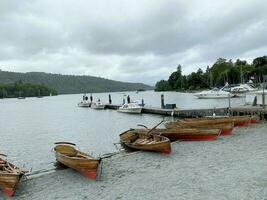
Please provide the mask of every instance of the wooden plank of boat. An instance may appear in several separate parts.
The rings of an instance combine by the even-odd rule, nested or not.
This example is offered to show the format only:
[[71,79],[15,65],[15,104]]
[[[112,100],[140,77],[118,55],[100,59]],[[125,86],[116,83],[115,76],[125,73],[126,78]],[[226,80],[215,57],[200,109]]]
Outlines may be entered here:
[[183,128],[192,128],[217,129],[221,129],[221,135],[227,135],[231,134],[234,126],[233,127],[233,122],[215,123],[216,124],[208,123],[197,123],[197,121],[190,121],[178,120],[180,121],[165,123],[165,127],[168,129]]
[[76,149],[74,144],[73,143],[63,142],[58,142],[60,143],[55,143],[56,145],[54,148],[56,159],[58,162],[66,166],[76,170],[78,171],[85,176],[92,179],[96,179],[97,177],[98,167],[101,161],[101,158],[95,158],[87,154]]
[[200,119],[206,119],[204,118],[211,119],[213,118],[218,119],[226,119],[224,118],[232,119],[234,121],[234,125],[237,126],[241,126],[248,125],[250,123],[257,123],[257,122],[259,119],[259,117],[254,115],[255,116],[207,116],[203,118]]
[[121,144],[126,146],[131,149],[136,150],[150,151],[159,152],[166,154],[170,154],[171,152],[171,147],[170,140],[167,138],[162,136],[150,134],[147,134],[148,131],[144,132],[135,131],[134,129],[130,129],[130,130],[124,132],[120,134],[120,138]]
[[[246,126],[250,123],[252,118],[248,116],[227,116],[223,117],[217,117],[211,118],[213,117],[194,118],[188,118],[184,119],[184,121],[189,122],[197,122],[202,124],[206,123],[213,124],[218,124],[228,122],[233,122],[234,124],[234,126]],[[255,120],[255,118],[253,118],[252,122],[256,121]]]
[[21,179],[24,174],[28,172],[25,170],[23,170],[17,167],[11,163],[7,161],[3,158],[0,158],[0,186],[3,191],[6,195],[10,197],[14,195],[15,189],[17,185]]
[[[199,140],[197,141],[204,140],[216,140],[219,136],[221,132],[221,129],[207,129],[187,128],[174,128],[172,129],[155,129],[151,131],[151,134],[155,134],[163,136],[168,138],[172,141],[181,140],[194,141]],[[151,129],[134,129],[137,131],[143,132],[143,133]]]

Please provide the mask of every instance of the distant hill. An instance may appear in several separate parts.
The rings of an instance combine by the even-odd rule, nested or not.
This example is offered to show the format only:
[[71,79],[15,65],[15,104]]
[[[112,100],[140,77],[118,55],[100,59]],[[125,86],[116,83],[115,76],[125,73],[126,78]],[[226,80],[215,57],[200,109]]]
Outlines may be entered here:
[[115,81],[107,79],[90,76],[83,76],[67,75],[55,74],[39,72],[34,72],[22,73],[2,71],[0,69],[0,83],[12,83],[16,82],[21,81],[25,83],[38,83],[47,85],[52,87],[56,89],[59,94],[70,94],[79,93],[107,92],[126,91],[145,90],[149,90],[154,88],[150,86],[140,83],[134,83]]

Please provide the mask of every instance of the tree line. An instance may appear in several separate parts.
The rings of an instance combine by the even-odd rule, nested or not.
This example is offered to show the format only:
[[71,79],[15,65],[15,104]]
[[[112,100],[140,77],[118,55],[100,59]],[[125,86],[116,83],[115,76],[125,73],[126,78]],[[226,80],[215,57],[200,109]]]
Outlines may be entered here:
[[14,83],[0,84],[0,98],[6,98],[25,97],[35,97],[42,96],[57,95],[57,91],[51,87],[42,84],[30,83],[24,83],[21,81],[19,81]]
[[150,90],[155,88],[148,85],[141,83],[135,83],[115,81],[98,77],[88,76],[64,75],[39,72],[32,72],[24,73],[1,71],[0,69],[0,83],[13,83],[20,80],[26,83],[37,83],[47,85],[56,89],[59,94],[67,94],[82,93],[105,92],[129,91],[146,90]]
[[155,91],[168,91],[175,90],[173,91],[196,90],[209,88],[216,87],[221,87],[227,82],[230,84],[235,84],[248,82],[249,80],[253,80],[254,83],[261,83],[263,80],[263,75],[267,75],[267,56],[256,57],[250,65],[246,60],[237,59],[234,63],[231,59],[229,60],[223,58],[219,58],[211,67],[207,67],[205,72],[200,68],[195,72],[193,72],[187,76],[182,74],[182,66],[178,64],[177,70],[171,74],[167,80],[162,80],[157,82],[155,86]]

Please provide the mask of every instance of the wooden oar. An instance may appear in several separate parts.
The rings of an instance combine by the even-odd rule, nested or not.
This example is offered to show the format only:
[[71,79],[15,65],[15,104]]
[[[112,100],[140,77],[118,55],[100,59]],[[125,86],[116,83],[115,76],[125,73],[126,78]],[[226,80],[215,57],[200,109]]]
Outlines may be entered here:
[[163,120],[155,126],[146,133],[148,136],[149,134],[149,133],[153,131],[155,129],[161,124],[165,121]]
[[140,124],[139,124],[136,126],[145,127],[143,128],[148,129],[148,127],[144,125]]

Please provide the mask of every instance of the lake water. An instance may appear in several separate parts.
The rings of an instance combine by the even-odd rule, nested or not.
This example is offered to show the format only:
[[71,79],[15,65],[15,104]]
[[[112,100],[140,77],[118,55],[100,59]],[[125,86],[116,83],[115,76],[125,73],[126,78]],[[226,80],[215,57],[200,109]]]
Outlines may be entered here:
[[[119,134],[127,129],[136,127],[137,124],[143,124],[151,127],[161,121],[162,116],[145,114],[137,115],[132,115],[118,112],[114,110],[95,110],[88,108],[81,108],[76,105],[82,98],[82,94],[76,94],[74,95],[62,95],[50,97],[38,98],[27,98],[22,100],[16,99],[4,99],[0,100],[0,153],[8,154],[8,159],[18,165],[36,171],[51,168],[55,160],[52,150],[54,142],[59,141],[67,141],[75,143],[81,150],[92,154],[96,156],[116,151],[116,149],[113,143],[119,142]],[[164,92],[165,98],[165,103],[176,103],[180,109],[203,108],[224,107],[228,106],[228,99],[210,100],[202,100],[195,98],[191,93]],[[121,104],[124,95],[130,95],[132,99],[138,100],[144,99],[146,106],[160,106],[160,92],[147,91],[141,92],[110,93],[114,104]],[[108,102],[108,93],[97,93],[93,95],[94,100],[99,98],[104,102]],[[231,105],[244,105],[244,99],[240,98],[231,99]]]

